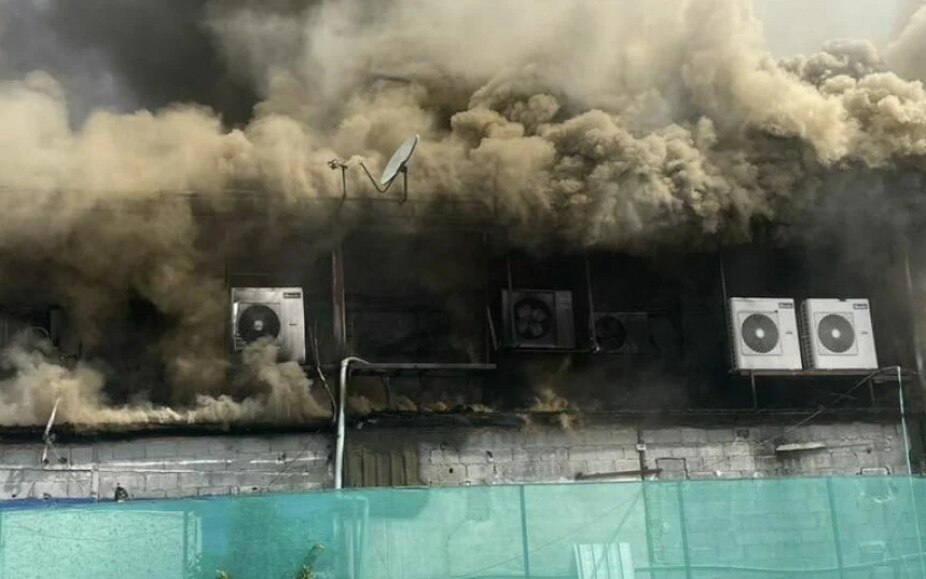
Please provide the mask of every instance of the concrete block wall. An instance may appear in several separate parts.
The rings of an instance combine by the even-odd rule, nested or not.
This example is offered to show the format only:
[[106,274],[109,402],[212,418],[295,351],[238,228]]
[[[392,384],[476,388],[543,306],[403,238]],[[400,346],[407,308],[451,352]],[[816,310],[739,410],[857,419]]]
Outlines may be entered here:
[[23,498],[69,498],[112,499],[117,484],[125,488],[132,498],[162,498],[281,491],[300,491],[320,488],[331,480],[332,439],[326,435],[305,434],[266,437],[244,436],[145,438],[122,441],[54,446],[47,464],[42,463],[43,444],[0,443],[0,500]]
[[[639,480],[641,470],[646,470],[648,478],[674,479],[744,478],[782,476],[812,476],[904,473],[906,468],[902,435],[898,424],[846,423],[806,426],[790,430],[780,427],[759,426],[714,428],[611,426],[594,426],[573,430],[565,430],[553,427],[528,429],[519,431],[475,430],[461,438],[459,431],[419,434],[420,478],[425,484],[436,485],[536,482],[561,482],[579,480]],[[786,443],[803,443],[805,448],[797,450],[775,450]]]
[[[649,479],[709,479],[905,472],[904,445],[899,425],[871,423],[808,425],[788,430],[778,426],[684,427],[648,427],[626,422],[566,429],[555,426],[512,428],[377,428],[369,424],[363,431],[348,430],[348,443],[355,451],[371,440],[371,454],[399,448],[404,461],[417,461],[417,478],[410,477],[408,483],[436,486],[557,482],[588,480],[640,480],[641,466]],[[59,498],[112,499],[117,483],[137,498],[160,498],[282,491],[304,491],[332,486],[333,434],[244,435],[135,438],[130,440],[56,445],[47,465],[41,462],[43,447],[40,443],[0,443],[0,500],[27,498]],[[783,443],[804,444],[797,450],[781,450]]]
[[[770,426],[710,428],[667,428],[642,430],[642,438],[645,445],[646,461],[648,469],[660,469],[659,478],[679,478],[698,479],[788,476],[814,476],[906,473],[903,435],[899,424],[850,423],[846,424],[810,425],[790,430],[784,427]],[[785,444],[793,445],[791,450],[782,449]]]

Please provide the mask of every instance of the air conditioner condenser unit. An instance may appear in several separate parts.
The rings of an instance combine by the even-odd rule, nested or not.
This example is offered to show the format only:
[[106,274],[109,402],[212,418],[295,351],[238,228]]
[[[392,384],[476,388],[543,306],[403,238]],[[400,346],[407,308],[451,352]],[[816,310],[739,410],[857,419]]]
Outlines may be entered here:
[[789,298],[731,298],[728,303],[728,321],[731,346],[731,359],[733,368],[737,370],[802,370],[800,344],[794,300]]
[[231,293],[231,316],[234,350],[238,352],[262,338],[269,338],[279,349],[278,360],[304,363],[306,359],[305,336],[305,320],[302,288],[293,287],[283,288],[232,288]]
[[510,292],[502,290],[502,314],[505,345],[512,348],[533,349],[575,349],[575,326],[572,297],[570,291],[540,290],[515,290]]
[[869,301],[865,299],[807,299],[801,305],[801,338],[803,355],[808,369],[827,370],[874,370],[879,368],[872,327]]
[[647,354],[652,352],[652,336],[649,315],[645,312],[595,312],[593,316],[595,342],[599,352],[621,354]]

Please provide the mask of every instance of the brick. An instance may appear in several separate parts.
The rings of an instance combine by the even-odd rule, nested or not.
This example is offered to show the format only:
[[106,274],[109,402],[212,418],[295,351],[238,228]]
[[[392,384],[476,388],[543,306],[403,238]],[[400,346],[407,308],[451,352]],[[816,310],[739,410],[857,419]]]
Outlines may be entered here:
[[568,459],[576,461],[596,461],[599,457],[597,449],[595,447],[587,446],[578,446],[568,449]]
[[724,445],[723,450],[724,454],[729,457],[742,456],[752,456],[752,447],[750,443],[743,441],[738,441]]
[[[626,457],[626,453],[624,447],[617,447],[610,446],[606,447],[599,447],[597,450],[597,455],[599,460],[619,460]],[[636,454],[634,450],[633,454]]]
[[289,435],[285,436],[280,436],[269,439],[270,452],[285,452],[288,454],[297,454],[306,449],[316,452],[321,452],[325,450],[326,443],[313,436],[294,436]]
[[90,465],[93,461],[93,449],[88,446],[79,446],[77,447],[58,448],[57,450],[60,455],[67,458],[68,464],[75,465]]
[[495,448],[487,451],[487,455],[488,461],[496,463],[501,462],[510,462],[513,458],[513,454],[511,448]]
[[150,442],[144,445],[145,458],[151,459],[179,457],[179,447],[176,441],[172,440],[158,440],[160,441]]
[[246,438],[237,439],[237,451],[243,453],[248,453],[257,454],[270,452],[270,441],[265,438],[253,438],[250,437]]
[[846,474],[856,474],[856,471],[859,467],[859,463],[858,459],[854,454],[844,453],[832,454],[833,466],[834,468]]
[[706,469],[704,459],[699,457],[693,457],[691,458],[685,458],[686,466],[687,470],[696,470],[698,471]]
[[142,444],[134,442],[130,443],[111,445],[111,456],[113,460],[137,459],[141,459],[145,458],[146,447]]
[[517,462],[521,462],[530,460],[531,456],[525,448],[521,447],[515,447],[511,449],[512,457],[512,461]]
[[164,490],[177,488],[179,480],[178,474],[174,473],[157,473],[146,475],[145,490],[150,491]]
[[178,484],[180,488],[192,489],[198,487],[205,487],[210,486],[210,478],[208,473],[204,472],[184,472],[179,474]]
[[35,447],[31,448],[27,447],[23,448],[14,446],[4,449],[0,455],[0,464],[14,466],[25,465],[23,466],[41,465],[41,460],[42,450]]
[[230,487],[239,485],[239,479],[240,473],[236,472],[227,472],[217,471],[208,473],[209,486],[226,486]]
[[681,458],[686,459],[700,456],[700,450],[696,447],[686,447],[674,447],[669,450],[669,455],[674,458]]
[[466,466],[466,474],[467,480],[474,482],[490,482],[496,478],[497,470],[493,465],[485,465],[471,464]]
[[466,468],[462,465],[457,465],[444,468],[440,468],[430,469],[423,477],[428,484],[438,485],[453,484],[461,484],[467,477]]
[[707,442],[707,434],[703,429],[689,428],[681,428],[682,442],[686,444],[702,444]]
[[197,489],[197,496],[218,496],[231,494],[231,487],[203,487]]
[[681,429],[673,428],[667,428],[665,429],[647,430],[643,432],[643,440],[645,443],[668,444],[679,444],[683,442],[683,437]]
[[278,473],[264,473],[249,472],[240,474],[238,481],[238,487],[264,487],[274,482],[278,478]]
[[719,446],[706,446],[698,448],[698,454],[706,460],[713,459],[718,459],[724,457],[724,452],[723,447]]
[[238,450],[238,448],[234,440],[230,438],[220,437],[222,438],[211,438],[207,439],[207,449],[211,456],[224,456],[236,454]]
[[208,458],[212,456],[210,452],[207,439],[197,438],[187,438],[174,441],[174,445],[176,456],[195,459]]
[[733,429],[728,428],[726,429],[712,429],[706,430],[706,437],[708,442],[711,443],[733,442],[735,439]]
[[32,484],[28,491],[29,495],[33,498],[42,498],[47,495],[53,498],[68,498],[68,482],[54,482],[46,481],[44,482],[36,482]]
[[529,447],[527,450],[529,462],[556,462],[565,461],[569,458],[567,449],[553,448],[545,447],[547,448]]
[[747,472],[755,470],[755,460],[750,456],[732,456],[727,461],[727,468],[730,470]]
[[464,464],[471,464],[475,465],[488,463],[488,456],[484,450],[478,449],[466,449],[460,451],[459,460]]
[[270,458],[246,458],[240,457],[236,460],[225,463],[226,470],[239,471],[254,471],[258,472],[269,471],[276,471],[287,466],[289,469],[298,468],[301,463],[287,462]]
[[182,465],[184,469],[204,472],[208,472],[230,470],[234,470],[235,463],[231,460],[220,460],[199,461]]
[[614,461],[592,460],[587,460],[585,463],[585,468],[581,471],[585,474],[612,474],[617,472]]
[[617,472],[621,472],[638,471],[640,468],[640,463],[638,459],[623,459],[615,461],[615,469]]
[[576,473],[583,469],[584,465],[573,465],[562,462],[531,462],[529,463],[513,463],[497,465],[498,474],[500,479],[515,482],[526,482],[542,480],[550,482],[561,480],[570,480],[575,478]]
[[17,499],[28,498],[28,492],[31,484],[13,483],[5,483],[0,486],[0,498],[7,499]]

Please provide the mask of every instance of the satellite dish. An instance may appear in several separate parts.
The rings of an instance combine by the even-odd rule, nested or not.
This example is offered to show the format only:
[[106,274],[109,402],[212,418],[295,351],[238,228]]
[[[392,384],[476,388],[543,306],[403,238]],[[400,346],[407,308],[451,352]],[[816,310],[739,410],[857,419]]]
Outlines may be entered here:
[[404,142],[397,148],[388,162],[383,172],[379,181],[380,186],[386,186],[392,182],[401,170],[405,168],[406,164],[412,155],[420,137],[416,134]]
[[[372,176],[362,161],[359,164],[375,189],[381,193],[387,192],[400,172],[403,177],[403,196],[399,203],[404,203],[408,197],[408,177],[407,164],[413,153],[419,141],[419,135],[416,134],[402,143],[395,151],[386,165],[378,181]],[[348,167],[347,163],[338,159],[334,159],[328,162],[328,166],[334,170],[340,170],[342,174],[342,193],[341,206],[347,197],[347,185],[346,172]]]

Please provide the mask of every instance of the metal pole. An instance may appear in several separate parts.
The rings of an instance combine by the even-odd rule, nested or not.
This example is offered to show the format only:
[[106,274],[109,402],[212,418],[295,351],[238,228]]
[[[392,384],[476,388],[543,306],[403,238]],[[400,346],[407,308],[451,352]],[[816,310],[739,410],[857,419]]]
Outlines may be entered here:
[[926,362],[924,362],[922,344],[921,331],[918,314],[916,310],[916,305],[915,286],[912,273],[912,269],[910,260],[909,249],[905,247],[904,252],[904,260],[905,274],[912,326],[915,352],[915,359],[921,388],[926,392]]
[[724,303],[725,309],[728,299],[727,287],[725,269],[725,265],[722,252],[721,254],[720,252],[719,259],[720,274],[721,282],[722,296]]
[[346,357],[341,362],[339,386],[339,399],[337,421],[336,447],[334,473],[334,488],[339,489],[343,488],[343,466],[346,431],[345,424],[345,411],[347,395],[347,383],[349,366],[353,363],[369,364],[368,362],[356,357]]
[[919,518],[919,512],[916,499],[916,491],[914,487],[913,479],[912,464],[910,456],[910,448],[905,409],[901,366],[896,366],[896,375],[898,383],[900,412],[906,462],[908,473],[908,478],[911,495],[912,508],[917,542],[917,550],[918,551],[922,577],[926,577],[926,559],[924,559],[922,536]]
[[831,477],[827,477],[826,482],[829,504],[831,523],[834,541],[834,546],[840,578],[845,577],[843,556],[838,529],[838,520],[832,488],[832,481]]
[[507,336],[506,337],[507,341],[511,346],[516,347],[516,334],[514,308],[513,281],[511,251],[509,247],[506,254],[507,284],[508,288],[507,299],[508,310],[506,313],[509,319]]
[[525,484],[519,485],[519,491],[521,515],[522,544],[523,562],[525,577],[527,579],[531,578],[530,562],[527,517],[525,491]]
[[683,481],[677,484],[678,498],[678,505],[680,525],[680,530],[683,553],[683,560],[685,567],[685,575],[686,579],[691,579],[692,577],[687,529],[687,524],[683,493]]
[[593,352],[597,353],[600,349],[595,330],[595,310],[592,286],[592,280],[590,268],[590,259],[586,251],[584,258],[586,284],[588,304],[589,304],[588,329]]

